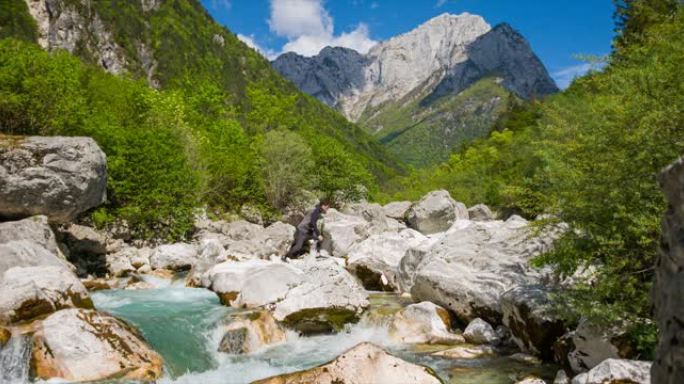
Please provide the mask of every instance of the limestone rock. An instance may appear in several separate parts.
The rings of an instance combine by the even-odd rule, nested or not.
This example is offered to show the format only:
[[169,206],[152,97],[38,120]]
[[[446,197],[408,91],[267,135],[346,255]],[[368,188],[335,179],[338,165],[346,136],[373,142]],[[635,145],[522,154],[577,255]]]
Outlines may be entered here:
[[139,257],[138,250],[133,247],[127,247],[116,253],[106,255],[107,268],[110,274],[115,277],[120,277],[125,276],[132,272],[136,271],[136,267],[132,265],[132,260]]
[[22,220],[10,222],[0,223],[0,269],[0,275],[12,267],[51,266],[59,266],[69,270],[73,268],[64,258],[57,244],[54,234],[48,224],[46,216],[36,216]]
[[449,313],[443,308],[429,302],[422,302],[417,304],[412,304],[402,309],[395,314],[389,326],[390,337],[398,342],[404,343],[427,344],[455,344],[464,343],[465,339],[460,335],[452,332],[451,327],[451,322]]
[[431,354],[435,356],[450,358],[455,359],[476,359],[484,357],[493,356],[497,353],[494,348],[490,346],[486,345],[480,345],[476,346],[460,346],[442,351]]
[[407,220],[411,228],[415,229],[424,234],[432,234],[445,231],[451,227],[456,220],[468,220],[468,212],[464,204],[454,201],[447,191],[441,190],[430,192],[419,201],[411,206],[407,213]]
[[498,344],[500,340],[499,336],[491,325],[478,317],[470,322],[464,331],[463,336],[467,342],[474,344]]
[[473,221],[488,221],[494,219],[494,215],[488,206],[483,204],[477,204],[477,205],[470,207],[468,210],[469,219]]
[[402,221],[406,220],[406,215],[409,209],[413,203],[409,201],[400,201],[396,202],[387,203],[383,208],[384,213],[387,217]]
[[651,363],[645,361],[610,359],[606,359],[586,373],[581,374],[572,379],[572,384],[619,384],[623,383],[638,384],[651,384]]
[[217,293],[223,304],[238,307],[255,308],[275,303],[285,298],[290,289],[302,283],[305,279],[303,272],[289,264],[271,262],[263,260],[248,260],[240,262],[230,261],[219,264],[212,268],[207,274],[207,287]]
[[5,322],[11,323],[33,319],[39,316],[51,313],[63,308],[79,307],[84,308],[92,308],[93,304],[87,290],[80,281],[70,270],[57,266],[37,266],[35,267],[15,267],[5,271],[0,282],[0,323]]
[[70,254],[78,253],[83,254],[92,254],[99,255],[107,253],[107,242],[105,236],[99,233],[92,228],[80,225],[73,224],[69,224],[60,229],[61,240],[66,244]]
[[593,368],[602,362],[607,359],[618,359],[631,357],[634,352],[623,330],[618,328],[605,328],[594,325],[585,320],[582,320],[572,335],[572,340],[575,348],[568,354],[568,360],[571,367],[574,372],[583,372]]
[[241,206],[240,212],[240,216],[249,222],[259,225],[263,225],[263,219],[261,213],[257,208],[249,204],[245,204]]
[[173,244],[167,244],[157,247],[150,256],[150,266],[154,269],[167,269],[176,271],[185,270],[189,270],[197,261],[198,255],[198,251],[196,246],[192,244],[182,243],[177,243]]
[[361,343],[330,362],[308,370],[285,374],[257,381],[253,384],[292,384],[307,383],[330,384],[340,383],[351,384],[386,383],[437,384],[442,383],[432,370],[426,367],[410,363],[389,354],[379,347],[369,343]]
[[231,321],[224,329],[225,333],[220,343],[218,351],[233,354],[245,354],[255,352],[267,346],[283,342],[287,339],[284,331],[269,312],[261,310],[249,313]]
[[653,302],[655,306],[655,316],[660,333],[659,342],[652,371],[654,383],[672,384],[684,382],[684,325],[681,320],[684,319],[684,270],[684,240],[681,235],[684,228],[684,158],[667,167],[661,174],[659,180],[669,204],[668,208],[663,221],[663,231],[661,246],[656,264],[655,281],[652,291]]
[[0,218],[9,219],[23,218],[35,215],[46,215],[50,222],[57,223],[69,222],[85,211],[105,202],[107,175],[105,155],[92,138],[80,137],[20,137],[0,136],[0,199],[3,203],[0,207]]
[[352,246],[349,252],[348,261],[348,269],[358,277],[366,289],[380,291],[396,291],[400,289],[397,275],[400,262],[409,248],[418,245],[428,239],[418,232],[407,228],[399,233],[390,232],[374,235]]
[[40,324],[33,338],[32,362],[38,379],[46,379],[57,378],[70,381],[95,381],[114,378],[129,380],[153,381],[161,377],[163,364],[161,357],[148,346],[137,331],[126,323],[111,316],[91,310],[77,309],[65,309],[52,314]]
[[276,303],[274,307],[274,317],[289,327],[306,334],[335,331],[341,330],[344,324],[358,321],[361,314],[369,305],[368,296],[363,288],[349,272],[333,260],[328,259],[311,264],[304,261],[296,261],[291,264],[300,268],[306,278],[302,283],[289,290],[283,300]]
[[537,377],[528,377],[520,381],[517,381],[516,384],[545,384],[547,383],[543,380]]
[[540,285],[532,286],[519,286],[505,292],[501,297],[501,306],[503,314],[503,324],[511,330],[514,341],[521,350],[530,352],[540,356],[545,360],[550,361],[553,357],[553,343],[568,331],[562,319],[553,313],[551,306],[551,292]]
[[[400,268],[409,278],[413,276],[412,296],[418,300],[431,301],[451,310],[463,321],[470,321],[477,317],[493,324],[500,324],[502,319],[500,300],[502,293],[518,285],[538,284],[546,279],[550,271],[533,269],[528,262],[537,255],[550,249],[555,239],[561,234],[564,227],[549,228],[537,234],[524,220],[482,222],[459,221],[418,259],[402,261]],[[408,252],[405,258],[410,257]]]
[[331,208],[325,215],[323,222],[323,228],[322,233],[324,237],[321,247],[337,257],[343,257],[347,256],[352,246],[368,237],[370,224],[364,219],[358,216],[346,215]]
[[564,370],[558,370],[558,371],[554,379],[553,384],[571,384],[570,379]]

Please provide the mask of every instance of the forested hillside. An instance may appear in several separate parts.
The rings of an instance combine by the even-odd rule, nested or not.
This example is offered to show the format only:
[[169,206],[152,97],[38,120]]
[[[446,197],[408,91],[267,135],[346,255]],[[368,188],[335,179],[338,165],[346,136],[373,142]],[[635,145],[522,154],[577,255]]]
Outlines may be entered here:
[[[197,0],[149,1],[37,1],[32,15],[23,0],[10,0],[1,2],[0,41],[0,133],[23,135],[85,135],[94,137],[109,156],[109,195],[107,207],[94,214],[98,222],[110,222],[116,218],[126,219],[143,237],[153,234],[181,238],[189,227],[193,209],[207,205],[215,212],[237,211],[245,202],[270,213],[289,204],[303,188],[325,194],[338,190],[353,193],[359,183],[367,186],[373,194],[377,186],[399,170],[382,146],[352,123],[281,78],[263,57],[239,41],[235,35],[213,21]],[[36,42],[51,53],[42,51]]]
[[568,90],[545,101],[517,106],[499,122],[499,129],[486,139],[477,141],[454,155],[443,165],[418,172],[394,185],[393,198],[414,199],[433,189],[446,187],[455,198],[470,204],[487,202],[506,215],[516,213],[531,217],[541,214],[551,214],[554,220],[566,222],[574,228],[553,252],[544,256],[538,263],[553,265],[561,275],[568,276],[585,268],[595,269],[577,289],[559,299],[561,308],[569,309],[568,317],[583,315],[597,321],[629,324],[638,347],[647,354],[655,340],[649,295],[665,202],[656,180],[657,172],[684,153],[684,80],[680,66],[684,63],[684,11],[676,0],[644,1],[619,2],[617,15],[619,34],[605,69],[576,80]]

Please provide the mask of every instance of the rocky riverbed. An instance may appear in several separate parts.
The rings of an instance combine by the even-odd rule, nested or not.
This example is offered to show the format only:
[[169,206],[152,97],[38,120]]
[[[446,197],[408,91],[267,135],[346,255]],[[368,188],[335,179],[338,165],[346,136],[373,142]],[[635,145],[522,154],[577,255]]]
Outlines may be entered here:
[[[561,223],[546,225],[517,216],[501,218],[484,205],[468,208],[444,191],[435,191],[414,202],[396,202],[383,206],[366,202],[347,202],[324,215],[322,252],[284,263],[280,259],[290,244],[295,228],[288,223],[255,224],[246,220],[214,221],[198,214],[193,238],[185,243],[157,244],[131,241],[118,230],[98,230],[74,221],[77,215],[104,200],[106,159],[91,139],[25,139],[1,153],[0,211],[0,339],[0,382],[17,383],[63,380],[68,382],[269,383],[440,383],[566,383],[581,384],[629,382],[650,383],[650,363],[631,360],[631,349],[621,341],[620,329],[600,329],[586,322],[570,325],[556,315],[549,304],[551,295],[574,283],[571,278],[559,282],[549,270],[533,268],[529,261],[552,248],[554,241],[570,228]],[[32,182],[35,174],[60,185],[59,194],[40,194],[46,184]]]

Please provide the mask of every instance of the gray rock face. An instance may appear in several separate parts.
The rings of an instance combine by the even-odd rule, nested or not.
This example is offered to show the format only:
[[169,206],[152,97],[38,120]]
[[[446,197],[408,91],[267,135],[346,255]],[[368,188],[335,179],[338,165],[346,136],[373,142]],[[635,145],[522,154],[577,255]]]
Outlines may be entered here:
[[324,239],[322,243],[322,247],[333,255],[339,257],[347,256],[352,246],[368,237],[371,224],[367,222],[364,218],[357,216],[343,214],[331,208],[325,215],[323,222],[323,228],[322,232]]
[[399,202],[392,202],[387,204],[383,206],[383,210],[386,216],[403,222],[406,218],[406,214],[413,202],[407,201],[401,201]]
[[37,215],[46,215],[52,223],[62,223],[71,221],[84,211],[102,204],[105,200],[107,176],[105,155],[92,138],[74,137],[5,137],[0,137],[0,204],[0,219],[22,218]]
[[548,361],[553,360],[553,345],[557,339],[564,335],[567,331],[563,321],[555,316],[551,308],[550,291],[539,285],[533,286],[519,286],[505,292],[501,297],[501,305],[503,316],[503,324],[510,329],[514,341],[521,350],[535,354]]
[[313,382],[323,384],[347,383],[351,384],[370,383],[403,383],[426,384],[438,384],[442,382],[431,370],[426,367],[407,362],[391,355],[372,343],[361,343],[330,362],[308,370],[279,375],[254,382],[254,384],[284,384],[307,383]]
[[292,52],[281,55],[272,63],[274,68],[288,79],[296,84],[300,90],[313,96],[330,106],[336,106],[340,97],[345,96],[353,90],[363,88],[366,82],[364,72],[369,60],[365,56],[351,49],[339,47],[325,47],[316,57],[304,57]]
[[27,219],[11,222],[0,223],[0,274],[13,267],[48,266],[58,266],[67,269],[71,268],[59,250],[54,234],[48,224],[46,216],[36,216]]
[[465,204],[454,201],[446,190],[433,191],[429,193],[411,207],[406,214],[408,223],[411,227],[424,234],[433,234],[439,232],[444,232],[452,226],[456,220],[467,220],[469,217]]
[[488,221],[494,219],[494,215],[491,210],[487,205],[482,204],[478,204],[473,206],[468,209],[469,219],[473,221]]
[[[125,50],[116,43],[112,34],[105,26],[102,20],[97,13],[89,7],[85,8],[80,8],[65,1],[49,0],[26,0],[30,13],[36,21],[38,29],[38,43],[46,50],[64,49],[73,53],[77,48],[85,46],[93,56],[93,60],[109,72],[116,74],[124,72],[127,64]],[[143,7],[149,6],[154,7],[155,0],[144,0]]]
[[198,260],[198,250],[195,244],[179,243],[174,244],[168,244],[157,247],[150,256],[150,266],[154,269],[167,269],[176,271],[183,270],[189,270]]
[[451,327],[450,315],[445,309],[429,302],[420,302],[422,303],[412,304],[402,309],[393,316],[389,327],[390,337],[395,340],[402,343],[457,344],[465,342],[463,336],[452,332]]
[[656,273],[655,282],[652,293],[655,310],[656,318],[660,333],[657,355],[652,368],[653,383],[673,384],[684,382],[684,322],[684,295],[684,240],[681,235],[684,228],[684,159],[680,159],[662,172],[659,179],[669,203],[669,207],[663,222],[663,233],[661,247],[656,265]]
[[608,329],[594,325],[584,320],[582,320],[572,335],[572,340],[575,348],[568,354],[568,361],[571,367],[574,372],[583,372],[592,369],[607,359],[618,359],[631,357],[633,351],[627,340],[624,330],[613,328]]
[[440,237],[436,244],[424,251],[413,255],[407,252],[406,257],[413,260],[402,260],[400,268],[404,281],[413,281],[411,292],[414,299],[431,301],[452,310],[462,321],[469,321],[479,317],[493,324],[501,324],[502,316],[500,301],[502,293],[517,285],[536,284],[542,281],[546,276],[546,272],[533,269],[528,263],[533,257],[549,249],[560,233],[550,230],[535,237],[526,220],[475,222],[462,220]]
[[404,101],[416,95],[429,95],[422,101],[427,104],[446,94],[457,94],[478,80],[495,74],[503,78],[502,86],[524,98],[536,95],[541,96],[558,91],[546,70],[523,37],[506,24],[502,24],[492,29],[481,17],[465,13],[460,15],[443,14],[430,20],[408,33],[394,37],[373,47],[365,56],[346,48],[325,48],[316,56],[307,58],[291,53],[284,54],[273,62],[274,67],[285,77],[293,82],[303,91],[312,95],[330,106],[337,107],[352,121],[388,102]]
[[[572,384],[617,384],[621,383],[640,384],[648,384],[652,383],[650,374],[651,362],[631,360],[607,359],[586,373],[581,374],[572,379]],[[653,381],[653,384],[661,382]]]
[[84,308],[92,308],[93,304],[86,289],[76,276],[71,271],[60,266],[42,266],[38,267],[16,267],[5,271],[0,282],[0,322],[15,322],[29,320],[39,316],[51,313],[63,308],[79,307]]

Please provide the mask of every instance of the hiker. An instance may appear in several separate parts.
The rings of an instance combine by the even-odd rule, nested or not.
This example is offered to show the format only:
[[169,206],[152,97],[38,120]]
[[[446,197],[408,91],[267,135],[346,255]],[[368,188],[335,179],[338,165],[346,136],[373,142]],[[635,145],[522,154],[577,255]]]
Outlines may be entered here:
[[322,240],[322,237],[319,232],[317,223],[321,214],[325,214],[330,207],[330,202],[324,199],[322,199],[315,207],[315,208],[307,212],[301,222],[297,226],[293,242],[290,249],[282,259],[286,262],[286,259],[297,259],[303,252],[303,248],[306,242],[312,239],[317,242]]

